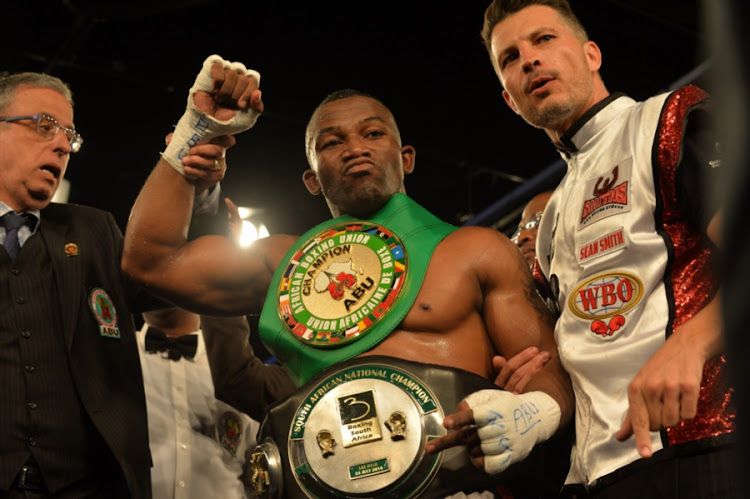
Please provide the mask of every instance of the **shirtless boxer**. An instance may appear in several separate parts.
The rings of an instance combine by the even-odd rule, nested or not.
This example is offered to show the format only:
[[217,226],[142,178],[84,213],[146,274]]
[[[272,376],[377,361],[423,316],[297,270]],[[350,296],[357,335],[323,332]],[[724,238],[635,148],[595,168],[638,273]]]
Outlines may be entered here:
[[[552,332],[553,318],[536,293],[528,267],[515,245],[505,236],[485,227],[454,228],[436,219],[405,195],[404,175],[414,171],[415,148],[402,145],[395,118],[380,101],[352,90],[332,94],[315,110],[307,128],[306,149],[310,167],[302,177],[311,194],[323,194],[340,232],[367,239],[366,226],[391,235],[392,247],[404,248],[408,277],[400,288],[392,283],[387,292],[398,295],[395,300],[382,299],[378,305],[381,315],[364,307],[338,320],[302,323],[296,311],[325,314],[327,305],[309,301],[283,311],[284,290],[294,293],[294,262],[310,255],[308,241],[320,241],[321,225],[300,238],[303,248],[289,252],[297,238],[285,235],[268,236],[243,251],[225,238],[207,236],[186,242],[185,227],[189,226],[194,185],[190,179],[194,167],[207,167],[196,141],[249,128],[263,108],[259,88],[259,76],[216,56],[208,59],[191,92],[186,118],[179,123],[172,143],[147,180],[135,204],[127,229],[123,269],[153,292],[181,306],[203,313],[237,314],[258,313],[268,292],[272,332],[263,331],[264,341],[300,384],[352,358],[394,359],[436,365],[465,376],[494,380],[493,355],[499,353],[508,358],[531,346],[556,353]],[[569,382],[555,353],[521,395],[483,390],[469,396],[467,402],[479,414],[493,421],[533,406],[534,418],[527,433],[513,423],[499,436],[497,453],[486,458],[488,471],[497,472],[526,457],[536,442],[546,440],[571,419],[572,394]],[[320,271],[314,281],[299,285],[301,300],[326,300],[350,305],[360,297],[338,295],[376,288],[366,297],[370,304],[388,275],[388,261],[374,262],[380,280],[368,281],[368,271],[339,258],[328,290],[314,287],[325,277]],[[283,276],[273,274],[278,267],[292,271],[291,284],[284,288]],[[400,227],[390,232],[384,229],[392,222]],[[360,328],[350,337],[350,326]],[[324,252],[314,250],[314,259]],[[417,232],[419,241],[409,240]]]

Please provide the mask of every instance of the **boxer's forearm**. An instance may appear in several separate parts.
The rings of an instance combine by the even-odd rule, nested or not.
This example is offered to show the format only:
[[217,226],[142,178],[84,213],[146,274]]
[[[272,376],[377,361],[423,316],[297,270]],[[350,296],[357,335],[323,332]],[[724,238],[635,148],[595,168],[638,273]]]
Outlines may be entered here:
[[539,372],[534,375],[524,388],[523,392],[539,391],[547,394],[551,396],[559,406],[560,410],[560,427],[564,428],[572,418],[574,413],[575,403],[573,388],[568,375],[563,368],[558,354],[555,350],[551,355],[550,359]]
[[[179,122],[167,147],[137,198],[128,224],[122,266],[124,271],[137,280],[171,294],[182,295],[184,290],[185,271],[211,273],[210,269],[195,269],[196,262],[188,258],[182,266],[178,264],[181,250],[185,247],[195,193],[195,188],[191,180],[187,179],[183,163],[192,149],[203,146],[198,145],[201,141],[241,132],[252,127],[263,107],[256,89],[260,75],[241,64],[225,61],[219,56],[213,55],[206,59],[188,94],[186,110]],[[238,102],[229,102],[236,92],[251,97],[244,110],[237,110]],[[221,106],[224,101],[232,108]],[[255,95],[249,92],[255,88]]]

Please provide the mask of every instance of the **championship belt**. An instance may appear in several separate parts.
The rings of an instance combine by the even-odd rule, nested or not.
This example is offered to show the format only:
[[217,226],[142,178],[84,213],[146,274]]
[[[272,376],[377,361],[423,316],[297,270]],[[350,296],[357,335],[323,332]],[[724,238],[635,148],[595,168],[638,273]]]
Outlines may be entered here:
[[438,243],[457,228],[440,220],[405,195],[398,193],[393,196],[383,208],[365,221],[344,215],[323,223],[304,234],[286,254],[272,280],[259,323],[260,337],[268,349],[286,368],[299,387],[321,370],[362,354],[380,342],[398,326],[410,309],[419,291],[433,252]]
[[437,497],[460,491],[491,489],[498,484],[499,475],[489,475],[471,465],[465,446],[448,449],[435,455],[426,455],[423,449],[428,440],[447,434],[443,426],[444,407],[452,413],[465,396],[480,389],[497,388],[493,383],[472,373],[458,369],[419,363],[383,356],[365,356],[350,360],[324,370],[284,400],[270,407],[259,430],[258,445],[251,458],[252,482],[260,498],[386,497],[396,499],[424,496]]

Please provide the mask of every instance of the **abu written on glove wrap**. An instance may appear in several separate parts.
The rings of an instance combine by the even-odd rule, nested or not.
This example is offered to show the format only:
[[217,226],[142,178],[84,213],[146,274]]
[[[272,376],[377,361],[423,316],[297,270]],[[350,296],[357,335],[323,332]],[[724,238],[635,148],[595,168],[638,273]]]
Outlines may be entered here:
[[485,456],[485,472],[492,474],[502,472],[511,465],[527,457],[535,445],[548,439],[554,434],[559,425],[561,413],[558,403],[550,396],[545,393],[538,391],[517,395],[501,390],[481,390],[466,396],[465,401],[473,411],[477,432],[481,442],[481,449]]

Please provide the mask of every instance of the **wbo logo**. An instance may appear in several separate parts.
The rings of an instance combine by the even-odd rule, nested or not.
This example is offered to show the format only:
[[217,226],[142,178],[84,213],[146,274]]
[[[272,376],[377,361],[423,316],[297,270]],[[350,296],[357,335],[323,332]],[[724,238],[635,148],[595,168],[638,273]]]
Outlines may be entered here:
[[624,314],[636,306],[640,301],[643,295],[643,283],[634,275],[623,272],[610,272],[595,276],[579,284],[571,294],[568,301],[569,307],[573,314],[582,319],[592,321],[590,328],[592,332],[604,338],[611,337],[614,332],[623,328],[626,322]]

